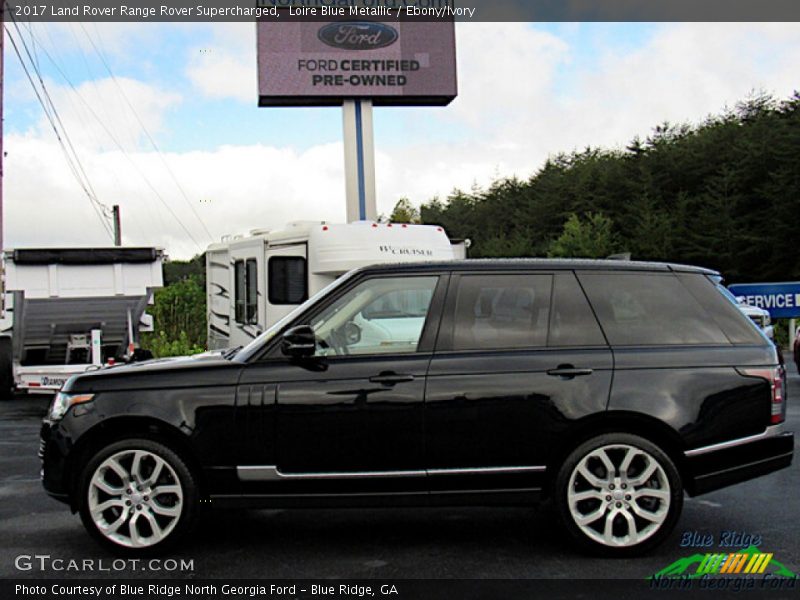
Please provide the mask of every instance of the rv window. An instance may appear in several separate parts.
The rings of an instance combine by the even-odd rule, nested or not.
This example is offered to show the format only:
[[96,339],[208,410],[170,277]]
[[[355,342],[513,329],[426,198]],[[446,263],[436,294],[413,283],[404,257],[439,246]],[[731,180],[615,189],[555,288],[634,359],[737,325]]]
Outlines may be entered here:
[[234,285],[235,303],[235,321],[242,324],[253,324],[257,323],[258,294],[257,277],[257,263],[256,259],[248,259],[247,261],[239,260],[234,263],[235,287]]
[[268,267],[269,274],[268,291],[269,304],[276,305],[293,305],[303,303],[307,298],[307,284],[306,259],[302,257],[290,257],[270,257]]
[[234,284],[235,304],[235,319],[237,323],[245,323],[245,309],[246,287],[246,277],[244,265],[244,261],[239,260],[234,263],[234,268],[235,280]]
[[248,325],[257,323],[258,299],[258,290],[257,261],[254,259],[250,259],[246,261],[246,304],[245,311]]

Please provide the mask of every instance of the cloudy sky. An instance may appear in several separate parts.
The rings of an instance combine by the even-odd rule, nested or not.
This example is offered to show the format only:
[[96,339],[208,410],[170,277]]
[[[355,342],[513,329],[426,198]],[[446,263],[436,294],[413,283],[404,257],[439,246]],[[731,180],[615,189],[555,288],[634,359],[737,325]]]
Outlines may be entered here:
[[[254,25],[250,24],[72,24],[9,25],[22,53],[21,39],[25,39],[65,130],[96,197],[104,204],[122,206],[124,244],[163,246],[173,258],[188,258],[225,234],[280,227],[290,220],[345,220],[341,110],[257,108]],[[378,210],[388,214],[399,197],[407,196],[417,204],[459,188],[487,184],[497,177],[532,175],[551,154],[590,146],[622,147],[635,135],[645,136],[660,122],[696,121],[761,89],[784,98],[800,87],[800,24],[570,24],[472,23],[457,25],[459,96],[448,108],[381,108],[375,110]],[[6,36],[4,207],[6,247],[104,245],[112,241],[71,168]]]

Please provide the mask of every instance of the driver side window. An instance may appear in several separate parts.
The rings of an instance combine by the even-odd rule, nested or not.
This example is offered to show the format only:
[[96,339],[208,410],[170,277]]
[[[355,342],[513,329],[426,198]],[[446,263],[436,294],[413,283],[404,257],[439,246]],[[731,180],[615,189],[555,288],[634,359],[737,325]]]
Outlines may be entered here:
[[388,354],[413,353],[417,350],[438,278],[437,276],[411,277],[377,278],[364,281],[348,292],[311,321],[317,340],[316,356]]

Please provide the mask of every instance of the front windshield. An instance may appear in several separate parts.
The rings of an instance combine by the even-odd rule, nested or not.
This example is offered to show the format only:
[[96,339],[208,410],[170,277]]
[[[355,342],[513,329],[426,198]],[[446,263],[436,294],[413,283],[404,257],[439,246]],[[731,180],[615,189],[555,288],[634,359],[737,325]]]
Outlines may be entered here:
[[328,294],[348,280],[357,271],[352,271],[335,280],[308,299],[270,327],[248,344],[240,349],[232,358],[239,362],[246,362],[253,356],[259,352],[262,348],[290,323],[311,307],[321,297]]

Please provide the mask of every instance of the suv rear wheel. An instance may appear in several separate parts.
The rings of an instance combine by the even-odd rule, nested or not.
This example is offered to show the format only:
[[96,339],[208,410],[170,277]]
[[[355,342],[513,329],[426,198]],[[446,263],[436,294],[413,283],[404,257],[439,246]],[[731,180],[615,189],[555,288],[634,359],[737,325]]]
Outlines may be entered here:
[[144,439],[128,439],[110,445],[99,451],[87,464],[82,474],[80,488],[80,512],[83,523],[90,533],[104,544],[117,550],[140,552],[156,548],[160,550],[173,542],[190,528],[195,515],[198,500],[196,485],[191,473],[181,458],[168,447],[156,441]]
[[582,444],[569,455],[559,471],[556,482],[556,506],[563,524],[576,542],[588,550],[608,556],[629,556],[643,553],[659,544],[672,530],[681,512],[683,497],[683,490],[679,474],[672,461],[659,447],[640,437],[628,434],[614,433],[598,436]]

